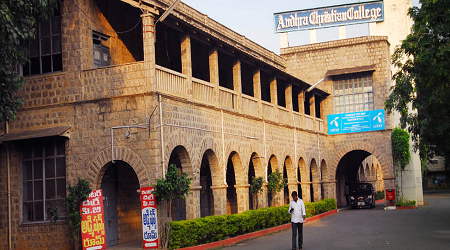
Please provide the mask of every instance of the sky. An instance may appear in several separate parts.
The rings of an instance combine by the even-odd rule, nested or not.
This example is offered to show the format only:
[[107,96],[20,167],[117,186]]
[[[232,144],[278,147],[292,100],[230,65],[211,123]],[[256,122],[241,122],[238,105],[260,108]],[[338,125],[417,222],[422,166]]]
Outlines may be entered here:
[[[274,13],[338,5],[359,2],[356,0],[316,0],[312,1],[304,0],[226,0],[181,0],[186,4],[196,9],[210,18],[216,21],[277,54],[280,54],[280,35],[275,33],[273,17]],[[288,33],[290,47],[309,43],[309,30]],[[368,23],[346,26],[347,38],[369,35],[368,27]],[[337,27],[317,30],[317,41],[321,42],[338,39],[339,35]],[[419,0],[412,0],[413,5],[417,5]]]

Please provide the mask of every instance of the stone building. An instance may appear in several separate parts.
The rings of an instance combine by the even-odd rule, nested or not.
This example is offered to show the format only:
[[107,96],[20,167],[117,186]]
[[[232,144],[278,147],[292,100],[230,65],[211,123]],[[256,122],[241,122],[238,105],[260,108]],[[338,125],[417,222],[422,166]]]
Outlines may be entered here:
[[[176,201],[172,208],[174,220],[192,219],[206,216],[243,212],[256,206],[248,190],[253,176],[266,178],[271,173],[279,170],[288,181],[288,186],[278,194],[269,194],[265,185],[263,194],[257,197],[259,207],[285,205],[291,192],[297,190],[305,202],[335,197],[341,205],[344,182],[361,180],[361,175],[380,189],[394,187],[395,176],[393,170],[390,139],[392,124],[390,117],[386,116],[386,129],[381,131],[335,135],[328,135],[327,115],[348,110],[370,110],[383,109],[390,84],[389,44],[386,37],[364,37],[283,49],[280,57],[181,2],[163,22],[156,21],[173,1],[165,0],[76,0],[62,2],[59,10],[53,18],[40,24],[37,40],[30,45],[30,63],[21,68],[27,83],[18,95],[25,100],[16,120],[2,126],[0,140],[0,248],[22,249],[27,248],[68,249],[73,245],[63,201],[67,191],[66,186],[75,184],[78,177],[88,180],[92,189],[103,189],[106,230],[108,246],[142,239],[139,188],[154,185],[157,178],[162,178],[168,166],[173,163],[192,178],[192,194],[185,199]],[[336,92],[336,86],[356,90],[350,96],[367,97],[368,102],[348,102],[343,106],[335,101],[346,96]],[[61,218],[55,225],[50,224],[49,208],[59,207]],[[168,207],[159,203],[159,218],[165,218]],[[320,78],[326,79],[314,88],[308,89]],[[359,94],[357,85],[366,90]]]

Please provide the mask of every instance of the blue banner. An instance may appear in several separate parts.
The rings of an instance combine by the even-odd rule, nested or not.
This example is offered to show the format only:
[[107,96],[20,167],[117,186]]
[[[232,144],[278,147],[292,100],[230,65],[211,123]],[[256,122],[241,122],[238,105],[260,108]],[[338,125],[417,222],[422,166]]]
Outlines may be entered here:
[[327,116],[328,122],[328,135],[337,134],[364,132],[380,130],[385,130],[385,112],[383,108],[379,110],[375,110],[347,113],[329,115]]
[[384,20],[383,1],[372,1],[360,3],[343,5],[313,9],[294,11],[290,12],[276,13],[274,15],[275,32],[277,33],[295,31],[309,29],[313,29],[337,26],[355,24],[359,23],[378,22]]

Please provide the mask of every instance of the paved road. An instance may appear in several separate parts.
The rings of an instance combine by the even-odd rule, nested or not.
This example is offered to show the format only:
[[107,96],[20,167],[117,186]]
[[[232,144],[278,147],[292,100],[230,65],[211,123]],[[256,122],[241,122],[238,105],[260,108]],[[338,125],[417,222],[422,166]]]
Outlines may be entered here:
[[[373,209],[347,209],[341,210],[337,213],[319,221],[304,224],[304,242],[303,249],[419,249],[450,249],[450,192],[445,190],[440,192],[424,193],[424,199],[428,204],[412,210],[384,210],[384,204],[379,204]],[[250,249],[267,250],[274,250],[291,249],[291,229],[243,242],[231,247],[224,247],[223,250],[246,250]]]

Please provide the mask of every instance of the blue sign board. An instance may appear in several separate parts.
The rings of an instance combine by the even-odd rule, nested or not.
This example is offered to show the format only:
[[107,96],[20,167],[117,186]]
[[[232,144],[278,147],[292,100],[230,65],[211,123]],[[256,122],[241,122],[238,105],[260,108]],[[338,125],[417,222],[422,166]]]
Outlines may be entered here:
[[295,11],[289,12],[275,13],[274,16],[275,32],[278,33],[302,30],[309,29],[313,29],[362,23],[375,22],[384,21],[383,1],[371,1],[369,2],[358,3],[313,9]]
[[337,134],[363,132],[373,131],[380,130],[385,130],[385,111],[382,109],[378,110],[362,111],[358,112],[327,115],[328,123],[328,135]]

